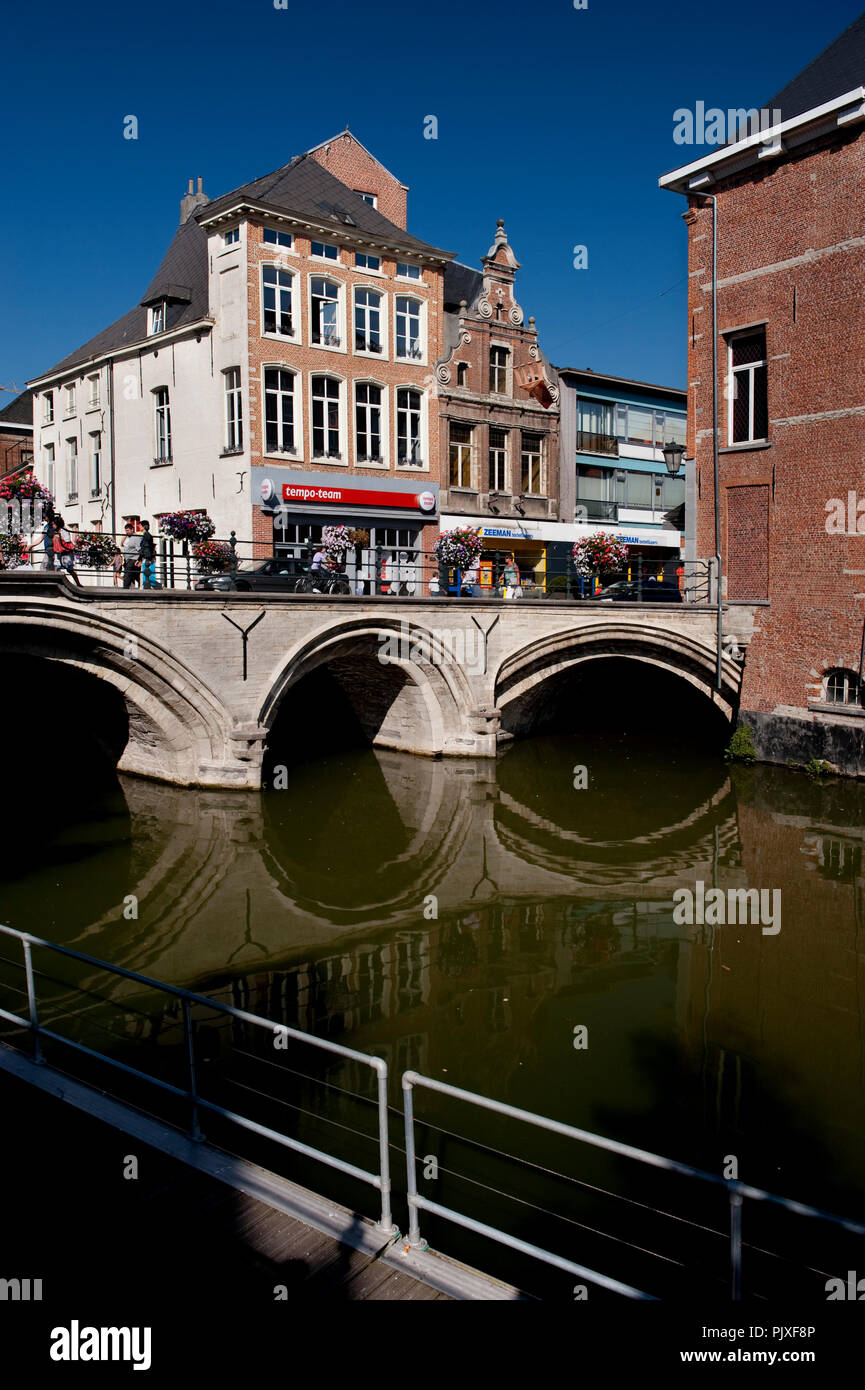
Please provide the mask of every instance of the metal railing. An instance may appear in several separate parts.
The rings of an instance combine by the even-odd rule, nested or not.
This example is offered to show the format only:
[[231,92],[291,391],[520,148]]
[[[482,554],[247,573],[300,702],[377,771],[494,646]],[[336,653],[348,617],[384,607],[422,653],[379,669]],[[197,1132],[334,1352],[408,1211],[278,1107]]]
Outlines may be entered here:
[[[310,585],[301,582],[309,573],[317,543],[275,543],[275,554],[261,541],[239,540],[233,531],[227,541],[212,538],[223,551],[216,563],[197,557],[194,544],[155,534],[154,585],[146,583],[141,569],[117,567],[104,555],[108,533],[97,533],[104,556],[96,563],[96,549],[82,545],[73,557],[74,577],[90,586],[133,587],[145,594],[153,589],[216,591],[252,589],[286,593],[310,592]],[[432,550],[379,545],[348,554],[338,572],[342,582],[329,591],[342,596],[505,598],[509,548],[484,549],[478,568],[467,572],[440,563]],[[579,576],[570,558],[548,554],[544,569],[527,563],[524,554],[514,553],[520,580],[520,598],[593,599],[616,582],[633,584],[633,592],[616,596],[634,602],[656,602],[663,599],[656,586],[674,586],[684,602],[705,603],[712,601],[711,560],[682,561],[677,557],[656,560],[646,554],[630,558],[618,572]],[[40,541],[33,542],[30,564],[23,570],[60,572],[59,557],[52,555],[49,565]],[[263,563],[286,560],[286,571],[271,578],[252,574]],[[126,536],[113,537],[119,548]],[[667,590],[666,600],[679,601]]]
[[729,1208],[730,1287],[732,1301],[742,1299],[742,1209],[745,1199],[771,1204],[794,1214],[824,1221],[857,1236],[865,1236],[865,1226],[815,1207],[775,1195],[735,1179],[721,1177],[696,1167],[529,1112],[469,1091],[458,1088],[409,1070],[402,1075],[404,1105],[407,1196],[409,1211],[408,1244],[418,1250],[428,1248],[420,1232],[419,1214],[421,1210],[566,1272],[576,1274],[608,1290],[633,1299],[655,1299],[655,1295],[646,1293],[429,1199],[418,1194],[413,1089],[417,1086],[505,1117],[648,1166],[702,1182],[727,1193]]
[[619,442],[617,437],[594,432],[578,430],[576,440],[576,451],[595,453],[610,457],[617,457],[619,450]]
[[[22,944],[28,1011],[27,1019],[0,1007],[0,1018],[26,1029],[33,1039],[33,1061],[44,1065],[43,1039],[51,1040],[161,1089],[189,1105],[189,1137],[200,1142],[199,1112],[204,1109],[244,1129],[380,1190],[381,1206],[377,1225],[382,1231],[393,1234],[388,1129],[387,1063],[381,1059],[274,1022],[233,1006],[154,979],[7,926],[0,924],[0,934],[18,940]],[[190,1011],[193,1005],[227,1015],[244,1023],[267,1030],[273,1037],[290,1038],[316,1049],[366,1065],[377,1074],[377,1095],[379,1170],[376,1174],[303,1142],[203,1097],[197,1083],[194,1023]],[[181,1002],[187,1084],[180,1087],[51,1029],[39,1021],[32,954],[34,948],[43,949],[157,991]]]

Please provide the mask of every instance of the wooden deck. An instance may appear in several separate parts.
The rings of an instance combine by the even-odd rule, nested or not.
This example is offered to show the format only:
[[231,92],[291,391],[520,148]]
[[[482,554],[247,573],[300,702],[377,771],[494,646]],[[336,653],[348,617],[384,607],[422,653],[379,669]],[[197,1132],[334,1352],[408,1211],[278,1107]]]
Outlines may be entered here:
[[[76,1306],[95,1308],[116,1297],[119,1283],[130,1306],[147,1305],[158,1294],[159,1305],[212,1296],[222,1302],[278,1308],[304,1301],[452,1301],[447,1294],[383,1262],[392,1245],[382,1238],[380,1250],[354,1249],[257,1198],[231,1187],[0,1070],[0,1112],[5,1120],[0,1148],[0,1191],[3,1200],[2,1277],[42,1278],[44,1303],[69,1308],[71,1290],[76,1293]],[[137,1161],[137,1178],[126,1177],[132,1155]]]

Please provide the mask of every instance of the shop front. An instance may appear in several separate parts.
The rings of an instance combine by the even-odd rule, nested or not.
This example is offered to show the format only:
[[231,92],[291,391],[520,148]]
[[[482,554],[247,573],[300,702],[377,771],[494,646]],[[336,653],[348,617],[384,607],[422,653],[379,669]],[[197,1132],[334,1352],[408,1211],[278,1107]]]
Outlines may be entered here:
[[432,564],[432,547],[439,530],[438,509],[439,483],[424,481],[414,487],[407,479],[373,478],[260,467],[252,470],[252,489],[257,516],[253,527],[258,543],[268,546],[270,554],[310,558],[322,537],[323,527],[340,525],[356,533],[356,544],[345,554],[346,572],[355,593],[390,592],[425,593]]
[[547,579],[548,552],[553,539],[560,528],[554,523],[529,522],[523,523],[505,522],[496,525],[490,518],[476,518],[444,515],[441,520],[442,531],[457,526],[468,526],[478,529],[482,538],[482,548],[480,560],[480,588],[482,594],[493,593],[500,584],[507,556],[513,553],[520,574],[524,595],[535,589],[543,591]]

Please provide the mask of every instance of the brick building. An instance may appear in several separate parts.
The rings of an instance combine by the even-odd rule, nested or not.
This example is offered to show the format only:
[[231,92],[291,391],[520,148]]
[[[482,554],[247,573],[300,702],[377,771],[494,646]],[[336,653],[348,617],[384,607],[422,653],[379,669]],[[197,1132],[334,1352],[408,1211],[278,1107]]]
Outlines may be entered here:
[[489,586],[500,573],[505,552],[513,550],[525,584],[544,584],[551,543],[558,539],[559,421],[557,377],[540,350],[534,318],[526,319],[515,297],[515,277],[519,266],[500,219],[492,246],[482,260],[483,272],[452,261],[444,271],[444,349],[436,367],[441,458],[443,463],[441,503],[443,529],[460,524],[480,527],[484,540],[481,575],[482,586]]
[[34,420],[40,470],[56,475],[56,494],[67,521],[84,529],[111,528],[178,509],[208,511],[221,538],[234,531],[250,553],[294,552],[319,537],[321,527],[333,521],[369,531],[371,545],[414,551],[429,550],[438,531],[440,462],[434,367],[443,347],[443,272],[453,256],[414,237],[405,229],[406,189],[347,131],[273,172],[212,201],[199,185],[182,199],[180,225],[153,280],[137,307],[34,382]]
[[33,433],[31,392],[24,391],[6,404],[0,411],[0,476],[17,472],[31,465],[33,460]]
[[823,759],[863,776],[863,657],[865,642],[865,516],[857,520],[857,501],[865,491],[865,256],[865,15],[765,105],[781,115],[772,127],[719,147],[661,178],[660,184],[687,195],[689,278],[688,333],[689,496],[695,501],[696,553],[706,558],[714,553],[715,499],[713,486],[712,263],[713,202],[717,218],[718,471],[723,593],[728,602],[756,601],[761,605],[747,658],[740,717],[752,727],[759,757],[771,761]]

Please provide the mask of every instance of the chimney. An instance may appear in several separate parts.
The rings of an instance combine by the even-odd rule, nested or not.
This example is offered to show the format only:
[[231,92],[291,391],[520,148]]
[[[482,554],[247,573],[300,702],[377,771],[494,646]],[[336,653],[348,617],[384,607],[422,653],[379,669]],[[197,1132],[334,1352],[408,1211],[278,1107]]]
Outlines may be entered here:
[[193,192],[193,179],[188,180],[188,191],[181,201],[180,224],[187,222],[197,208],[206,204],[210,201],[208,197],[203,190],[203,178],[199,176],[197,182],[197,192]]

